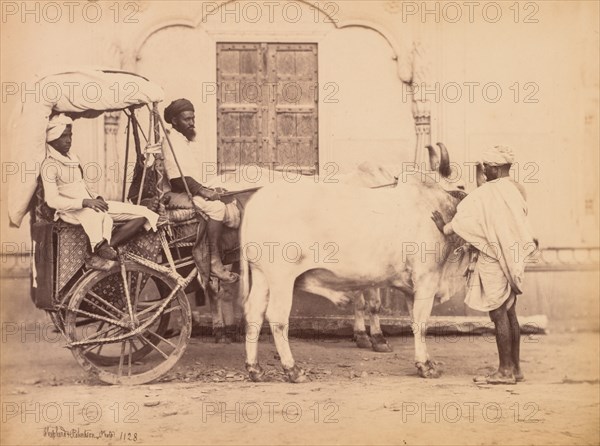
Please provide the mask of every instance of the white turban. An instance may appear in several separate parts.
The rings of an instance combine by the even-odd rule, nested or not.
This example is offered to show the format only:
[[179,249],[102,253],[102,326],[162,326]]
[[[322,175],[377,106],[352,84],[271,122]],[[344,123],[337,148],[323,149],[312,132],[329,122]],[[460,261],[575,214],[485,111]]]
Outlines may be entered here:
[[491,166],[499,166],[509,164],[513,164],[515,157],[513,151],[510,147],[498,145],[487,149],[482,153],[481,158],[481,162],[487,164]]
[[54,116],[49,122],[46,131],[46,142],[51,142],[59,138],[65,130],[67,125],[72,125],[73,122],[72,119],[65,115],[61,114]]

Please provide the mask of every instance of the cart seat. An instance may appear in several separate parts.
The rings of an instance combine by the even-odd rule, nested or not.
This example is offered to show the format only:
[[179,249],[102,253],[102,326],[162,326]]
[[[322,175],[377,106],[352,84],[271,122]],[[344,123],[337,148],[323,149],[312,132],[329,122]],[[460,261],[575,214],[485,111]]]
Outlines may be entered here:
[[190,208],[181,209],[175,208],[171,209],[167,207],[166,210],[166,216],[169,222],[174,223],[186,222],[186,221],[195,219],[197,214],[194,209]]
[[[170,221],[179,222],[194,218],[194,210],[193,205],[186,193],[176,193],[171,191],[164,194],[165,200],[165,207]],[[237,200],[234,199],[225,205],[225,216],[223,222],[225,225],[231,228],[238,228],[240,223],[241,213]],[[206,219],[208,218],[205,214],[200,211],[199,213]]]

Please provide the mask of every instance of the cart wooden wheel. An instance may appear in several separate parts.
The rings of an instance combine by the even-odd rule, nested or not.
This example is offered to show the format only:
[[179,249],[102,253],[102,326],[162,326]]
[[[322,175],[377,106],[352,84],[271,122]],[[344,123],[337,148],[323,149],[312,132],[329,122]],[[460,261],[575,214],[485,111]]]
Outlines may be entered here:
[[56,329],[57,330],[62,333],[64,330],[63,315],[58,313],[61,310],[53,311],[46,310],[46,312],[50,318]]
[[134,385],[149,382],[158,378],[172,368],[183,354],[191,334],[191,312],[188,300],[183,290],[177,286],[176,280],[163,273],[132,261],[125,261],[122,270],[120,264],[109,271],[93,271],[74,286],[65,317],[65,333],[73,355],[80,365],[106,383]]

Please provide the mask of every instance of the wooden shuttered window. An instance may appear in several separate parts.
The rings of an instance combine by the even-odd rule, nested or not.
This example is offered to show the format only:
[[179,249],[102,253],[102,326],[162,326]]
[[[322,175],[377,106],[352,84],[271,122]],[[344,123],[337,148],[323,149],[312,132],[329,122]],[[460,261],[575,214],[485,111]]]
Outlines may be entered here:
[[217,43],[217,101],[218,139],[217,156],[220,171],[230,171],[245,165],[256,164],[265,167],[300,171],[307,174],[318,173],[318,123],[317,44],[259,43]]

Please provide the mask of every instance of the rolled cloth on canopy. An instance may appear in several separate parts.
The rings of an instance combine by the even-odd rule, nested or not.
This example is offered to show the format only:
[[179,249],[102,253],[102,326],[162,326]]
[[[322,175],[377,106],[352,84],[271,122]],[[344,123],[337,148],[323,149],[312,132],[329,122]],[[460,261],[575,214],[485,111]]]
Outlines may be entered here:
[[27,87],[32,93],[25,95],[16,124],[11,130],[10,162],[15,163],[8,182],[9,191],[8,202],[9,217],[12,225],[20,226],[36,188],[38,172],[46,154],[46,129],[51,113],[65,113],[74,118],[83,117],[95,117],[103,111],[122,109],[132,106],[162,101],[165,95],[161,87],[138,75],[122,71],[109,69],[84,69],[82,70],[66,70],[38,78]]

